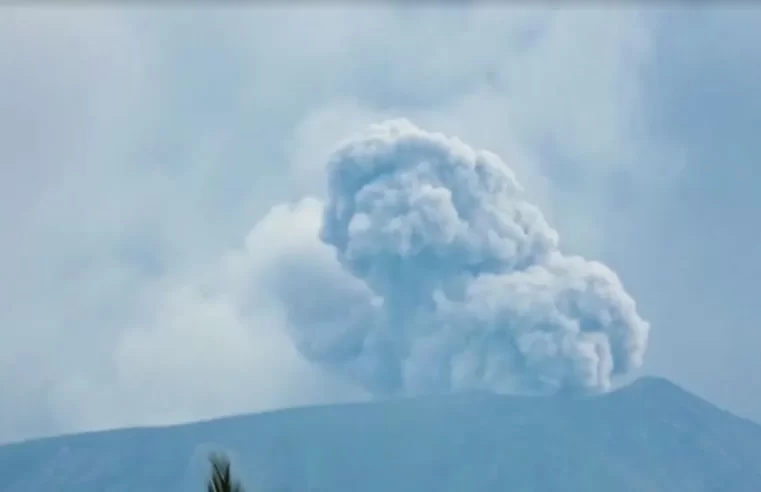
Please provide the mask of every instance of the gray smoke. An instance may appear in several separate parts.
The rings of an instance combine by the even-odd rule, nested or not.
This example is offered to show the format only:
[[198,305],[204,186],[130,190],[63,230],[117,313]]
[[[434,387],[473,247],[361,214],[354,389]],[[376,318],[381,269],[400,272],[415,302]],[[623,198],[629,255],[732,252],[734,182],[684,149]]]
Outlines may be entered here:
[[472,389],[518,392],[605,391],[611,387],[611,378],[641,366],[650,327],[637,313],[635,303],[625,291],[616,274],[605,265],[559,252],[557,232],[548,225],[539,209],[522,199],[522,189],[510,168],[491,152],[475,150],[458,139],[424,131],[405,120],[394,120],[371,126],[366,132],[339,145],[328,161],[328,197],[322,206],[321,246],[331,254],[313,254],[292,249],[282,253],[276,290],[285,307],[293,339],[300,352],[310,360],[337,371],[376,394],[419,393]]

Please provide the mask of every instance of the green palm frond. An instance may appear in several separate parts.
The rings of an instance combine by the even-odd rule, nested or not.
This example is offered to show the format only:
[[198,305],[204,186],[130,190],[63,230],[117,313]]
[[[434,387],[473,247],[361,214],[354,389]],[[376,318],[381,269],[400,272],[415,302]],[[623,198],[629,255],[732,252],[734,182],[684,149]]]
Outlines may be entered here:
[[242,486],[239,482],[232,479],[231,472],[230,461],[226,456],[214,454],[210,456],[210,461],[212,466],[211,477],[209,480],[207,488],[208,492],[245,492]]

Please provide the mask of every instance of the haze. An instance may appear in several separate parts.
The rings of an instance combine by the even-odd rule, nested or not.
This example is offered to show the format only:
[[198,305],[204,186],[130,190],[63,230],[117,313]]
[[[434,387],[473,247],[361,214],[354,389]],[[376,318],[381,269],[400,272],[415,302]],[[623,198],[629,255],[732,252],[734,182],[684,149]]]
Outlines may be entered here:
[[[243,8],[206,9],[2,7],[0,21],[0,442],[76,431],[183,422],[223,415],[328,402],[363,400],[390,393],[442,392],[465,388],[518,391],[574,388],[601,392],[643,374],[661,375],[740,415],[761,421],[761,383],[757,353],[761,340],[755,309],[761,268],[756,129],[761,125],[761,9],[512,9],[471,5],[454,8]],[[595,325],[594,359],[588,349],[570,352],[572,363],[497,364],[447,344],[446,355],[469,353],[466,369],[442,370],[435,351],[385,365],[358,355],[334,359],[336,346],[311,337],[314,327],[337,329],[332,316],[369,297],[338,282],[340,275],[362,280],[378,295],[391,280],[411,286],[410,304],[424,290],[404,267],[394,279],[366,274],[381,246],[400,246],[365,223],[365,240],[348,255],[339,237],[350,229],[347,221],[324,222],[323,208],[346,198],[327,186],[342,143],[367,137],[378,124],[458,140],[468,152],[489,151],[513,174],[522,191],[478,203],[512,203],[508,210],[540,210],[542,220],[520,222],[545,240],[540,267],[547,251],[601,265],[592,277],[611,287],[602,299],[627,322]],[[497,254],[505,243],[492,243],[475,266],[495,273],[493,260],[534,262],[534,258]],[[492,234],[473,227],[446,237],[472,246]],[[267,271],[301,267],[290,277],[291,285],[268,281]],[[363,205],[375,219],[390,211],[373,197]],[[366,319],[384,323],[406,311],[398,306]],[[602,357],[610,332],[627,342]],[[343,270],[318,261],[329,245]],[[462,250],[435,249],[438,258],[462,258]],[[464,309],[455,313],[470,326],[482,318]],[[403,366],[412,368],[406,380],[387,376]],[[500,214],[472,214],[484,224]],[[390,186],[408,204],[405,186]],[[388,345],[407,353],[406,341]],[[454,195],[458,181],[441,186]],[[511,190],[512,177],[499,185]]]

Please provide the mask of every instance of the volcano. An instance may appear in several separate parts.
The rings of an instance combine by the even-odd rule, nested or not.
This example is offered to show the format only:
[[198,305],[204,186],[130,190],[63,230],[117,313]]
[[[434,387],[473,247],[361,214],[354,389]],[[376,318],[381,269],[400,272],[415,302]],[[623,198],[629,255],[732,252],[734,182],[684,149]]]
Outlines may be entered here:
[[32,492],[175,491],[204,490],[210,452],[225,451],[232,460],[233,469],[249,491],[401,492],[438,491],[532,491],[595,492],[683,491],[761,492],[761,426],[718,408],[663,379],[645,377],[617,391],[600,396],[520,397],[471,392],[354,404],[302,408],[165,427],[125,429],[35,440],[0,446],[0,490]]

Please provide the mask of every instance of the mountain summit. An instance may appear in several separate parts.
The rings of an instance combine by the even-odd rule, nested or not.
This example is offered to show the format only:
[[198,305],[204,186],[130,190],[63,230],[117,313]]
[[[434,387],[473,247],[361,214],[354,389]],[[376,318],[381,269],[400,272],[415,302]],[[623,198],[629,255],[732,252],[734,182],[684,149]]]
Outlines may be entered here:
[[202,490],[209,452],[227,451],[239,476],[251,491],[441,491],[682,492],[686,491],[757,492],[761,489],[761,426],[727,413],[663,379],[643,378],[624,388],[603,396],[517,397],[474,392],[359,404],[304,408],[169,427],[118,430],[37,440],[0,447],[0,490],[32,492],[173,491]]

